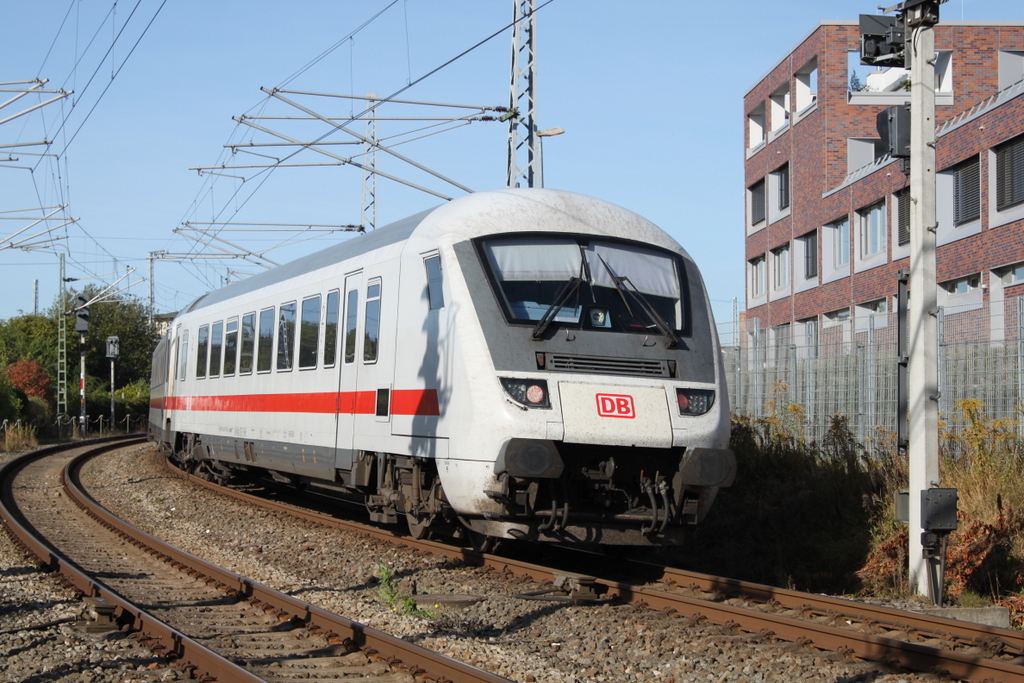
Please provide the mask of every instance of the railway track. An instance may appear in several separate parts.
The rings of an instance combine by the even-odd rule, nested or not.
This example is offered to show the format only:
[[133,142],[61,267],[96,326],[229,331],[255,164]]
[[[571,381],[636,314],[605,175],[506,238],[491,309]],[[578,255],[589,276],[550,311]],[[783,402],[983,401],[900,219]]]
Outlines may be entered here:
[[215,484],[173,469],[176,475],[219,492],[316,523],[355,531],[412,548],[553,586],[545,598],[582,603],[615,600],[670,613],[697,623],[713,623],[766,640],[782,640],[897,666],[906,670],[944,674],[963,681],[1024,682],[1024,633],[862,603],[857,601],[804,593],[627,560],[619,562],[619,578],[601,578],[590,575],[596,563],[593,558],[561,563],[559,568],[546,567],[502,556],[483,554],[441,543],[397,535],[390,530],[341,519]]
[[122,439],[96,443],[46,448],[0,467],[0,513],[5,524],[20,544],[82,594],[90,609],[89,630],[128,629],[160,655],[206,680],[239,681],[341,680],[354,678],[375,683],[410,683],[414,681],[499,682],[502,678],[317,608],[173,548],[111,515],[80,488],[79,475],[88,458],[142,439]]

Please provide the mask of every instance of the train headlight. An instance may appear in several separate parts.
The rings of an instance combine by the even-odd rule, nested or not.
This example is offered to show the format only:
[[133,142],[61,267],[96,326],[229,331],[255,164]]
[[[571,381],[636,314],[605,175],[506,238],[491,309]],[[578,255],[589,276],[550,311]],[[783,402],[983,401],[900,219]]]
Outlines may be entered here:
[[547,382],[543,380],[508,378],[499,378],[502,386],[506,393],[517,403],[530,408],[551,408]]
[[680,415],[702,415],[708,412],[714,404],[715,394],[714,390],[692,389],[677,389],[677,399]]

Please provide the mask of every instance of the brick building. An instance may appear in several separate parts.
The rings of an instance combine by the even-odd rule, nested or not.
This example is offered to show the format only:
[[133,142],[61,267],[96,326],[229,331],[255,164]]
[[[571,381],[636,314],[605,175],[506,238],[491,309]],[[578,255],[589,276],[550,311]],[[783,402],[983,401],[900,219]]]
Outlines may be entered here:
[[[901,171],[901,162],[881,154],[875,116],[889,106],[909,103],[909,72],[899,69],[876,70],[859,64],[859,26],[856,20],[821,23],[745,95],[745,189],[746,333],[769,336],[769,346],[813,349],[827,337],[854,338],[859,331],[889,324],[900,269],[909,269],[909,177]],[[937,149],[937,271],[939,305],[947,311],[985,310],[1024,294],[1024,22],[979,23],[947,21],[935,27]],[[1004,326],[985,324],[979,333],[991,341],[1003,340]]]

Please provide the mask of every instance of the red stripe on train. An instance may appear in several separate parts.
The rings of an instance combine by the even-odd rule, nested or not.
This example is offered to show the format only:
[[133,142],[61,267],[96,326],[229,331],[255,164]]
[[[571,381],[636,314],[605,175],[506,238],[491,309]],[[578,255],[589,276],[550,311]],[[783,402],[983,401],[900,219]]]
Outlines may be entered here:
[[[174,396],[151,400],[151,407],[157,409],[189,411],[261,412],[340,414],[376,414],[376,391],[371,391],[348,392],[202,396],[183,397]],[[439,406],[436,389],[423,390],[395,390],[391,392],[391,415],[440,416]]]

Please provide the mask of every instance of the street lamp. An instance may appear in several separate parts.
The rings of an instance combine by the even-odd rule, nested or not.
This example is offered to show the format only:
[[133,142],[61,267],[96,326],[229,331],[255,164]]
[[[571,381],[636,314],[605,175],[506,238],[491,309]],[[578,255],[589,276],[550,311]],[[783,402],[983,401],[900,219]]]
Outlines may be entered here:
[[560,127],[554,127],[536,131],[538,138],[539,174],[536,185],[538,187],[544,187],[543,138],[546,137],[551,137],[560,135],[565,133],[564,129]]

